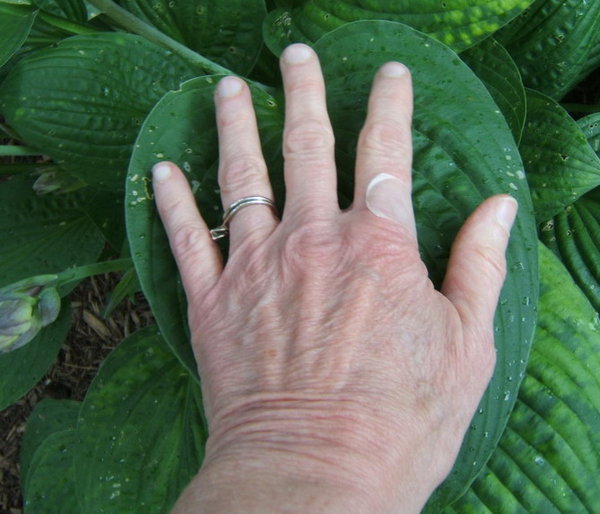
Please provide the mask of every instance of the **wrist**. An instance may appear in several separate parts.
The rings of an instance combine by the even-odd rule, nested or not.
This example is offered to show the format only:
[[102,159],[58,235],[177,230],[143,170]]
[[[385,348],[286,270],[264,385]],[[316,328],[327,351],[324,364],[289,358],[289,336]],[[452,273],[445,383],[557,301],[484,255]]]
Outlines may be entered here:
[[236,409],[234,416],[224,415],[213,418],[206,456],[202,468],[178,504],[178,513],[189,512],[283,512],[374,513],[419,512],[430,494],[438,484],[430,472],[424,474],[413,460],[415,450],[402,451],[400,440],[386,440],[362,428],[371,426],[351,408],[340,409],[340,401],[329,408],[310,402],[310,408],[300,408],[295,400],[293,408],[287,408],[290,400],[269,402],[269,407]]

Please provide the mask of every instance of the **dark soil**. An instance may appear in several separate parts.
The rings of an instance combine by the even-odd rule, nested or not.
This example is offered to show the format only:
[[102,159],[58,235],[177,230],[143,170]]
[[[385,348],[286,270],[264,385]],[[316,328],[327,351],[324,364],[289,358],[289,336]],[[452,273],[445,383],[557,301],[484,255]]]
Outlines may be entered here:
[[45,398],[82,400],[100,365],[112,349],[127,335],[153,322],[152,314],[142,295],[137,295],[133,301],[127,299],[116,309],[108,319],[103,319],[102,312],[108,295],[118,281],[118,275],[112,274],[94,277],[83,282],[71,294],[73,313],[73,323],[66,342],[61,349],[56,362],[35,388],[13,405],[0,413],[0,514],[20,514],[22,510],[19,464],[20,441],[25,430],[27,418],[37,403]]

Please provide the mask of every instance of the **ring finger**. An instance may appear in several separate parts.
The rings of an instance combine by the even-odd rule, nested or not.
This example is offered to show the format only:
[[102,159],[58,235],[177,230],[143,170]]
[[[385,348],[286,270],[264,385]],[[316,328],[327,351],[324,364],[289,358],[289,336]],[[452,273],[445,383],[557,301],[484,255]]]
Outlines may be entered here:
[[[262,153],[255,115],[250,91],[245,82],[235,77],[226,77],[219,82],[215,95],[216,112],[219,141],[219,170],[218,175],[223,208],[227,209],[234,202],[248,196],[261,196],[274,199],[265,162]],[[265,205],[252,205],[251,208],[243,208],[234,216],[230,223],[230,245],[231,251],[248,237],[264,238],[275,228],[277,221],[271,208]]]

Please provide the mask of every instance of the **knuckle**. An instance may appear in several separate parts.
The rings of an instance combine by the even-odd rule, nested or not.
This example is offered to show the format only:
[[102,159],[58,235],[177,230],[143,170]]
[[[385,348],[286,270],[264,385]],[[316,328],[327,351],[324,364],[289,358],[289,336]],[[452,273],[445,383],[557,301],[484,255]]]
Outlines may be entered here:
[[320,269],[330,269],[340,258],[340,251],[343,244],[338,234],[334,234],[328,222],[314,221],[302,225],[287,236],[283,249],[283,260],[293,268],[313,273]]
[[300,76],[296,77],[296,80],[289,80],[286,84],[286,97],[295,99],[301,102],[305,101],[310,102],[316,98],[324,96],[324,84],[318,77],[307,74],[303,74]]
[[177,226],[170,237],[171,244],[174,252],[178,259],[188,259],[193,256],[199,254],[203,243],[203,235],[199,227],[195,223],[188,222]]
[[406,134],[406,129],[399,123],[388,120],[386,121],[372,121],[365,124],[360,134],[359,141],[359,146],[368,152],[376,153],[395,158],[400,154],[404,154],[409,149]]
[[[351,238],[358,244],[357,253],[370,261],[375,267],[390,268],[394,269],[398,262],[402,262],[405,269],[407,265],[418,265],[419,269],[424,268],[414,237],[407,228],[397,224],[388,223],[387,220],[374,220],[375,222],[369,225],[367,235],[358,235]],[[410,271],[416,271],[412,266]]]
[[258,156],[252,155],[241,155],[228,162],[221,163],[222,168],[219,174],[219,183],[220,187],[224,193],[229,193],[247,188],[248,185],[256,184],[265,180],[267,173],[266,165],[263,159]]
[[486,275],[495,282],[504,280],[506,273],[506,264],[504,256],[499,254],[497,249],[489,245],[477,245],[474,249],[476,259],[482,264],[481,268]]
[[243,134],[247,129],[250,122],[254,122],[251,112],[247,112],[238,109],[230,111],[218,111],[218,122],[222,129],[225,129],[232,133]]
[[334,144],[334,138],[332,130],[327,123],[315,120],[306,120],[292,127],[286,129],[284,136],[284,155],[289,156],[298,155],[305,155],[317,150],[329,150],[333,148]]

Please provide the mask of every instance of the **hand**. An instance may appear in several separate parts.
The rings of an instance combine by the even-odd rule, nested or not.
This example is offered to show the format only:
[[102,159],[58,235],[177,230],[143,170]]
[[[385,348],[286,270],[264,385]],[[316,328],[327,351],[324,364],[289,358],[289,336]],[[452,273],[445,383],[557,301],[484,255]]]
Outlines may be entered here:
[[[441,293],[434,289],[419,255],[411,199],[411,135],[412,91],[409,71],[399,63],[386,63],[374,79],[366,121],[358,142],[354,204],[342,212],[337,202],[333,136],[326,109],[324,86],[317,56],[305,45],[293,45],[284,52],[281,63],[286,99],[284,142],[286,205],[280,222],[268,206],[254,205],[237,212],[230,225],[230,254],[226,266],[200,215],[184,175],[173,163],[159,163],[153,170],[157,205],[181,273],[188,300],[193,349],[197,358],[210,430],[203,467],[178,503],[177,512],[418,512],[452,467],[466,430],[493,371],[495,360],[492,325],[496,305],[505,274],[505,250],[517,203],[504,194],[487,200],[469,217],[455,241]],[[219,83],[215,96],[220,154],[219,181],[224,208],[244,196],[273,196],[261,150],[249,89],[242,80],[230,76]]]

